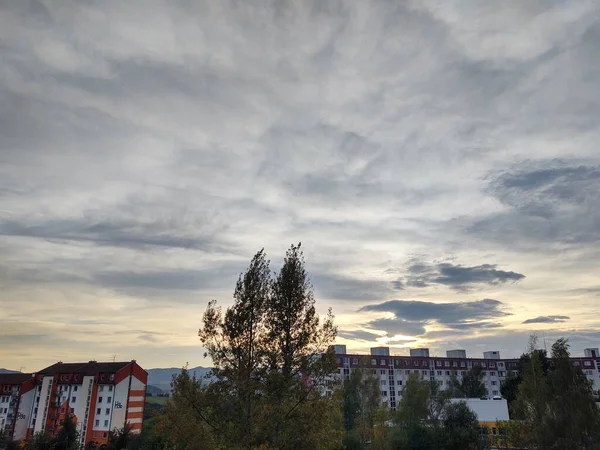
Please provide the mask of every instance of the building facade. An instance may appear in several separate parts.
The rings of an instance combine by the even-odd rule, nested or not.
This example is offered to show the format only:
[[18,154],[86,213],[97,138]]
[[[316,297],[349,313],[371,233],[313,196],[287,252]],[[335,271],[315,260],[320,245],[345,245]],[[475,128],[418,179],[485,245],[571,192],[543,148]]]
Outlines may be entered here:
[[[379,378],[381,390],[382,402],[388,405],[391,409],[395,409],[400,399],[403,389],[411,374],[417,374],[424,380],[437,381],[442,388],[448,388],[453,374],[460,379],[466,372],[475,366],[481,367],[484,375],[483,380],[487,389],[489,399],[500,396],[500,387],[510,371],[518,370],[519,359],[501,359],[499,351],[489,351],[484,353],[482,358],[468,358],[465,350],[449,350],[446,356],[430,356],[429,349],[423,348],[410,350],[410,356],[390,356],[388,347],[378,347],[371,349],[370,355],[358,354],[347,354],[345,345],[336,345],[335,349],[338,372],[334,378],[342,379],[350,375],[352,371],[360,368],[370,370],[374,376]],[[600,355],[597,349],[586,349],[583,357],[571,357],[573,364],[581,368],[595,390],[600,389]],[[327,390],[324,395],[331,395]]]
[[16,393],[10,432],[13,441],[30,440],[34,434],[43,432],[56,435],[67,415],[72,417],[79,432],[81,447],[91,441],[101,445],[107,442],[109,431],[122,428],[127,424],[135,434],[141,432],[143,419],[147,380],[147,373],[135,361],[125,362],[102,362],[90,361],[86,363],[67,363],[59,362],[33,374],[19,374],[23,378],[17,389],[13,388]]

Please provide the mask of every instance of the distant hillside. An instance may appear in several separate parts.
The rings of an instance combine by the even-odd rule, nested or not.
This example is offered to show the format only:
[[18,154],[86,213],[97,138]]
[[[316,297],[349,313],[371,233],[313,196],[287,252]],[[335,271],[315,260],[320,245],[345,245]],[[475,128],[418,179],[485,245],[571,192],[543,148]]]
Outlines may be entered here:
[[18,371],[11,370],[0,368],[0,374],[4,374],[19,373]]
[[[181,368],[155,368],[153,369],[147,369],[148,375],[148,384],[161,390],[166,393],[170,392],[171,388],[170,384],[174,375],[178,375],[181,371]],[[199,379],[203,379],[203,383],[206,382],[204,379],[206,375],[210,372],[211,368],[198,367],[188,369],[189,373]]]

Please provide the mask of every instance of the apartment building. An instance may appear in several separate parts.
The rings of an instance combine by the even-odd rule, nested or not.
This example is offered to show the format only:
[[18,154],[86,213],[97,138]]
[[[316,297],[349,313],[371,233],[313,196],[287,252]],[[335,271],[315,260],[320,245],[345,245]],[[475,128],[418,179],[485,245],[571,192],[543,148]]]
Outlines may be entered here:
[[[453,375],[460,378],[469,370],[475,366],[481,367],[484,375],[483,380],[488,391],[488,396],[492,398],[500,396],[500,387],[510,371],[517,371],[519,359],[502,359],[499,351],[485,351],[482,358],[468,358],[465,350],[450,350],[446,352],[446,356],[430,356],[428,348],[410,349],[409,356],[391,356],[388,347],[380,347],[372,348],[369,355],[347,354],[346,345],[335,345],[335,349],[338,372],[335,377],[339,379],[349,376],[352,371],[361,368],[371,371],[373,375],[378,377],[380,381],[382,402],[388,405],[391,409],[395,409],[410,375],[417,374],[424,380],[437,381],[442,388],[447,388]],[[600,353],[595,349],[585,349],[583,357],[575,357],[571,358],[574,365],[581,367],[586,376],[592,383],[595,389],[600,389]],[[326,390],[324,395],[330,395],[330,391]]]
[[127,423],[134,433],[141,433],[147,381],[147,373],[135,361],[125,362],[104,362],[90,361],[85,363],[67,363],[59,362],[33,374],[23,376],[18,389],[12,388],[16,395],[10,433],[14,441],[29,440],[35,433],[46,432],[56,435],[68,414],[72,417],[79,432],[81,447],[91,441],[101,445],[106,443],[111,430],[123,428]]
[[20,392],[22,384],[31,379],[34,374],[12,373],[7,374],[0,374],[0,429],[5,431],[12,435],[16,422],[18,411]]

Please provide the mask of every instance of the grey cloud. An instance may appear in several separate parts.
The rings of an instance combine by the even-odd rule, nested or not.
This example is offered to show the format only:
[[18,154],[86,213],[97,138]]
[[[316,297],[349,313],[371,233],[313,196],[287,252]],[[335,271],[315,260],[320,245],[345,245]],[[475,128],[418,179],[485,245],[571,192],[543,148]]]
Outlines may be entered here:
[[422,263],[413,263],[408,266],[407,270],[409,274],[404,280],[400,279],[394,283],[402,282],[408,286],[418,288],[425,288],[432,285],[444,285],[459,291],[465,291],[478,285],[490,285],[495,286],[510,282],[516,282],[525,278],[525,275],[516,272],[510,271],[499,270],[495,264],[484,264],[476,266],[466,266],[449,263],[428,264]]
[[570,319],[570,316],[560,315],[551,315],[549,316],[540,316],[523,321],[523,324],[548,323],[559,323],[564,322]]
[[367,326],[375,330],[384,330],[388,335],[392,336],[396,334],[400,334],[410,336],[417,336],[426,334],[425,324],[421,322],[409,321],[396,318],[392,319],[384,318],[373,320],[365,324]]
[[436,320],[443,324],[460,323],[465,323],[471,320],[478,320],[503,317],[511,314],[501,310],[503,303],[497,300],[491,299],[483,299],[478,301],[449,303],[439,303],[409,300],[393,300],[378,304],[370,305],[361,308],[361,311],[390,312],[400,319],[420,321]]
[[133,220],[123,221],[97,221],[81,219],[59,219],[32,223],[25,223],[7,220],[0,222],[0,235],[28,237],[50,240],[59,240],[85,242],[102,246],[127,247],[137,249],[158,247],[211,250],[221,250],[219,244],[213,236],[187,235],[179,235],[165,221],[157,221],[153,223],[145,223]]
[[424,335],[426,331],[425,326],[429,324],[434,324],[442,325],[451,330],[468,330],[501,328],[501,323],[489,321],[495,319],[511,315],[501,309],[505,305],[498,300],[488,299],[483,299],[478,301],[451,303],[439,303],[420,301],[394,300],[362,307],[359,311],[374,312],[383,312],[392,313],[395,318],[386,318],[376,319],[365,324],[370,328],[384,330],[391,334],[402,333],[409,335]]
[[339,330],[337,336],[348,339],[368,341],[373,341],[382,336],[377,334],[370,332],[362,330],[349,331]]
[[350,300],[359,300],[363,301],[383,299],[388,292],[387,283],[383,281],[368,279],[356,278],[348,276],[329,273],[327,271],[317,272],[310,274],[315,291],[318,296],[324,297],[329,299]]
[[506,210],[480,219],[467,226],[468,233],[476,237],[527,250],[533,250],[541,243],[547,243],[548,247],[577,246],[600,241],[600,166],[592,164],[575,164],[567,160],[555,159],[553,160],[527,161],[499,173],[494,173],[488,177],[487,192],[505,205]]

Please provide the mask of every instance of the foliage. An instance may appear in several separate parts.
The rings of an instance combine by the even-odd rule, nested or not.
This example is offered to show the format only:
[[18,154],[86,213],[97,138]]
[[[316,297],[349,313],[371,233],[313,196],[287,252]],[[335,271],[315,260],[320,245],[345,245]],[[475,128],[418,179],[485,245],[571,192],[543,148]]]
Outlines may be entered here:
[[34,434],[31,440],[28,441],[25,445],[25,450],[52,450],[54,447],[54,442],[53,438],[51,434],[47,432],[40,432]]
[[483,381],[483,371],[481,366],[473,366],[468,372],[467,370],[460,381],[454,374],[451,378],[450,383],[450,390],[454,398],[480,398],[487,395],[487,390]]
[[372,442],[375,438],[375,426],[381,427],[387,416],[387,407],[382,405],[380,389],[379,378],[371,375],[369,370],[363,366],[353,370],[349,377],[343,381],[342,398],[342,407],[345,433],[343,445],[345,449],[361,449],[366,448],[368,442]]
[[468,407],[464,401],[457,403],[451,403],[447,405],[444,412],[443,427],[443,448],[446,450],[477,450],[485,448],[485,444],[481,437],[480,426],[476,416]]
[[389,448],[398,449],[409,449],[436,450],[441,448],[448,449],[479,449],[484,447],[480,435],[480,428],[474,413],[468,409],[465,403],[451,403],[449,399],[451,392],[441,390],[438,383],[434,381],[421,381],[417,374],[412,374],[409,378],[408,382],[404,389],[398,409],[394,415],[394,421],[397,429],[389,433],[390,437],[390,443]]
[[57,435],[54,439],[54,450],[77,450],[79,446],[79,441],[80,435],[76,428],[76,424],[72,417],[68,413]]
[[177,448],[226,448],[327,449],[340,447],[342,433],[342,416],[336,399],[322,397],[320,388],[335,368],[333,353],[327,349],[336,336],[331,310],[322,323],[316,312],[314,296],[299,243],[287,251],[281,271],[272,278],[264,251],[259,251],[253,258],[247,271],[238,278],[234,293],[234,304],[223,312],[214,300],[210,302],[205,312],[199,338],[213,362],[213,382],[204,386],[184,372],[175,380],[172,398],[157,418],[156,431],[166,436],[170,444]]
[[568,342],[564,339],[557,340],[552,347],[552,354],[546,371],[540,352],[535,352],[536,336],[531,336],[529,357],[523,363],[523,379],[513,408],[517,418],[525,420],[530,424],[532,445],[538,448],[549,449],[563,449],[567,450],[580,448],[592,436],[600,433],[600,412],[594,400],[592,387],[580,367],[575,367],[569,358]]

